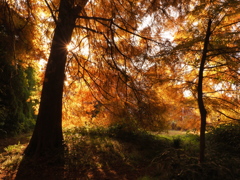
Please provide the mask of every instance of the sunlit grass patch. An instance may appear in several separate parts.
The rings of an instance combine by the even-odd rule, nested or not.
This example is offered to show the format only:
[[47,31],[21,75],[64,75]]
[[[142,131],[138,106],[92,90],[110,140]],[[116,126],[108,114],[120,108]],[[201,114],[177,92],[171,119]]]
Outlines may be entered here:
[[17,154],[22,153],[22,152],[25,147],[25,145],[20,144],[20,142],[17,143],[19,144],[11,145],[10,145],[4,148],[5,151],[10,154]]
[[1,166],[0,167],[0,173],[7,177],[9,178],[7,179],[13,179],[16,173],[21,161],[23,157],[23,152],[26,147],[26,144],[20,144],[20,141],[19,143],[14,145],[10,145],[4,148],[5,152],[1,153],[0,156],[0,162]]

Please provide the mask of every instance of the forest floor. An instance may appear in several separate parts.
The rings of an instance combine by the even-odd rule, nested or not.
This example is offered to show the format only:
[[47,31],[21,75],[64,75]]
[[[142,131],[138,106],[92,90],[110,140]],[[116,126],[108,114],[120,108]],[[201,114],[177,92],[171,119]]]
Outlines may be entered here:
[[0,139],[0,153],[6,152],[5,151],[4,149],[8,147],[8,146],[21,144],[25,144],[29,142],[30,138],[32,133],[26,133],[16,136],[5,138]]
[[[198,164],[199,139],[199,135],[178,131],[169,131],[165,133],[128,132],[121,129],[88,129],[80,128],[68,130],[64,132],[65,142],[68,148],[65,154],[65,163],[60,165],[43,163],[35,165],[25,170],[26,175],[25,178],[18,178],[23,176],[16,177],[22,158],[22,154],[29,141],[31,134],[24,134],[18,137],[9,138],[1,140],[0,149],[0,179],[7,180],[19,179],[40,180],[125,180],[132,180],[185,179],[218,179],[224,177],[224,179],[235,179],[239,178],[240,169],[234,167],[240,167],[240,160],[238,156],[232,155],[225,157],[221,154],[216,153],[213,148],[208,150],[207,159],[209,160],[203,165]],[[226,159],[229,161],[221,164]]]
[[[17,169],[12,167],[11,166],[19,164],[20,159],[21,161],[23,151],[26,147],[30,139],[32,133],[23,133],[23,134],[16,136],[9,137],[5,138],[1,138],[0,141],[0,178],[1,180],[8,179],[14,179]],[[8,174],[11,174],[11,178],[8,178]],[[14,161],[17,160],[18,162]],[[10,170],[11,172],[8,171]]]

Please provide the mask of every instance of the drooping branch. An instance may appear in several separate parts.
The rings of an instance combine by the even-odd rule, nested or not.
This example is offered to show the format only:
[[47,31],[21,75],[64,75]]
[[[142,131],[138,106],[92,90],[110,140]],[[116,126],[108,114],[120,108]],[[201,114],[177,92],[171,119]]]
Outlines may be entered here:
[[237,119],[229,116],[222,112],[218,110],[216,111],[229,119],[233,120],[238,121],[240,122],[240,119]]
[[[95,20],[104,25],[107,26],[107,25],[100,22],[99,22],[100,20],[105,21],[111,22],[109,27],[111,28],[112,24],[113,25],[122,30],[133,35],[149,41],[151,41],[155,43],[160,44],[160,42],[154,40],[140,35],[131,31],[130,31],[127,29],[122,27],[115,23],[113,19],[99,17],[95,17],[81,16],[77,16],[77,18],[87,19],[94,20]],[[94,30],[93,29],[89,29],[89,28],[77,25],[76,27],[83,28],[94,32]],[[98,32],[99,34],[99,32],[95,30],[97,34]]]
[[47,0],[45,0],[45,2],[48,8],[49,9],[53,19],[55,23],[56,24],[57,24],[57,20],[55,15],[54,14],[52,9],[49,4]]
[[159,42],[154,40],[140,35],[136,33],[130,31],[124,28],[123,28],[115,23],[113,22],[112,24],[120,29],[133,35],[141,38],[146,40],[151,41],[158,44],[162,44]]
[[77,18],[88,19],[97,20],[110,21],[110,22],[114,20],[112,19],[104,18],[100,17],[96,17],[82,16],[77,16]]
[[[104,92],[111,97],[113,97],[110,93],[106,91],[100,86],[99,85],[94,78],[94,75],[88,70],[83,66],[82,65],[79,61],[78,57],[77,56],[73,51],[72,54],[79,66],[88,74],[90,78],[94,83],[98,89],[101,89],[99,90]],[[106,99],[108,98],[106,97],[105,97]]]
[[102,32],[98,31],[91,28],[85,27],[80,25],[76,25],[75,28],[81,28],[95,33],[100,34],[105,34]]

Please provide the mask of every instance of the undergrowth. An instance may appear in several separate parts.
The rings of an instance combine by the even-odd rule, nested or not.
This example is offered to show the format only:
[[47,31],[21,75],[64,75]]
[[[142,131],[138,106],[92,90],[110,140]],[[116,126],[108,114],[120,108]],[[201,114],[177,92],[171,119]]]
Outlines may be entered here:
[[[64,173],[62,178],[71,180],[78,179],[84,180],[87,179],[95,179],[99,180],[104,179],[147,180],[163,179],[170,180],[204,180],[209,179],[214,180],[223,179],[227,180],[240,179],[239,136],[240,135],[239,126],[233,126],[229,125],[211,129],[206,136],[206,162],[202,164],[198,163],[199,145],[199,135],[187,133],[185,135],[171,136],[154,135],[145,131],[136,130],[132,131],[126,129],[122,126],[115,126],[108,128],[77,128],[65,130],[64,134],[66,147],[65,156],[65,164],[63,169]],[[22,157],[21,156],[23,145],[19,144],[18,145],[10,146],[5,149],[6,152],[0,156],[0,159],[3,166],[1,170],[9,173],[17,167]],[[14,177],[9,175],[8,177]]]

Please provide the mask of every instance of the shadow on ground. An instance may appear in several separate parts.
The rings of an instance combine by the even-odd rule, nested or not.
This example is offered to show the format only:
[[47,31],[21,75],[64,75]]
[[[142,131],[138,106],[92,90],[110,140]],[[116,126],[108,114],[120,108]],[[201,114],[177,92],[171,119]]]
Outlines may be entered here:
[[[213,179],[220,179],[231,180],[240,179],[239,158],[239,143],[235,143],[239,138],[239,129],[236,130],[237,135],[231,130],[226,132],[223,128],[224,137],[220,132],[220,135],[210,134],[207,135],[206,163],[198,164],[199,140],[199,135],[187,134],[183,136],[172,136],[168,137],[150,134],[142,132],[129,132],[114,128],[116,129],[104,130],[98,129],[94,130],[80,129],[74,129],[64,133],[66,146],[64,157],[64,163],[52,163],[48,160],[33,161],[25,158],[19,164],[20,158],[18,158],[16,149],[9,150],[5,155],[0,154],[0,159],[4,164],[5,169],[0,167],[0,179],[7,180],[13,180],[16,174],[16,180],[110,180],[128,180],[159,179],[194,179],[198,180]],[[6,157],[3,162],[1,157]],[[11,162],[6,163],[10,158]],[[6,172],[1,174],[2,170]]]
[[15,180],[63,180],[64,178],[64,164],[58,163],[60,164],[49,164],[47,163],[34,161],[24,157],[19,166],[18,171],[16,175]]

